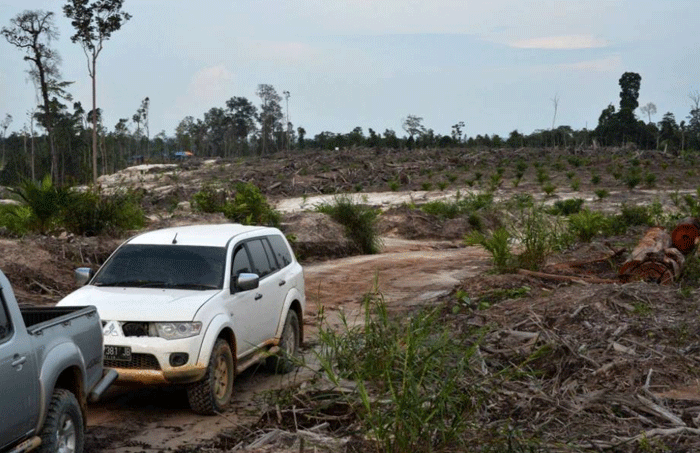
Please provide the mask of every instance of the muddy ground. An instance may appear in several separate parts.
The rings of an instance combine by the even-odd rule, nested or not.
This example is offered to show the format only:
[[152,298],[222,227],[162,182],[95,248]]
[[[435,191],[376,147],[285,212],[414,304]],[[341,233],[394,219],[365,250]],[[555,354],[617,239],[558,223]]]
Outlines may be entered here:
[[[363,296],[377,285],[393,313],[405,313],[419,306],[444,303],[450,308],[444,320],[459,329],[483,325],[495,326],[482,347],[484,373],[505,363],[521,363],[543,345],[553,351],[547,363],[537,364],[544,375],[532,380],[505,382],[493,403],[494,420],[510,420],[524,430],[538,428],[536,435],[548,445],[566,441],[570,447],[552,451],[638,451],[638,435],[660,440],[658,451],[693,451],[700,424],[700,343],[696,289],[641,283],[623,285],[565,282],[517,274],[493,274],[490,257],[481,247],[465,247],[462,238],[472,228],[465,219],[443,220],[414,209],[415,204],[493,188],[497,201],[527,193],[548,204],[570,197],[582,198],[591,209],[615,212],[622,203],[647,205],[658,201],[667,212],[678,208],[678,195],[696,193],[700,180],[694,161],[635,150],[436,150],[394,151],[364,149],[336,154],[326,152],[234,160],[195,160],[176,166],[141,166],[100,178],[105,191],[123,185],[142,192],[149,217],[149,229],[178,224],[226,221],[222,216],[193,213],[188,203],[193,193],[204,186],[228,187],[233,181],[254,181],[283,214],[283,230],[299,238],[306,278],[307,312],[304,320],[309,366],[283,378],[253,369],[236,378],[234,401],[229,411],[213,418],[191,414],[183,390],[176,388],[113,388],[103,401],[90,407],[86,452],[204,451],[219,452],[255,445],[250,451],[299,451],[299,437],[292,434],[272,436],[257,423],[270,406],[270,395],[279,387],[304,385],[313,376],[313,350],[320,309],[333,321],[341,311],[354,320]],[[125,237],[84,238],[57,232],[51,235],[0,239],[0,266],[10,279],[21,303],[49,306],[74,289],[72,270],[80,265],[98,266]],[[382,209],[380,225],[384,246],[380,255],[350,256],[341,228],[311,209],[340,193],[351,193]],[[644,230],[637,229],[620,238],[598,238],[590,244],[580,244],[551,257],[549,271],[557,273],[556,263],[593,260],[634,244]],[[348,434],[325,430],[307,451],[348,451],[347,443],[334,441]],[[655,176],[630,188],[623,175],[631,165]],[[535,161],[547,168],[555,191],[548,196],[537,181]],[[610,259],[607,266],[577,270],[583,274],[614,278],[616,262]],[[520,159],[530,163],[518,185],[513,163]],[[455,294],[466,294],[478,307],[459,307]],[[606,189],[609,194],[601,199],[594,191]],[[493,177],[499,167],[504,168],[500,178]],[[487,219],[487,227],[500,219]]]

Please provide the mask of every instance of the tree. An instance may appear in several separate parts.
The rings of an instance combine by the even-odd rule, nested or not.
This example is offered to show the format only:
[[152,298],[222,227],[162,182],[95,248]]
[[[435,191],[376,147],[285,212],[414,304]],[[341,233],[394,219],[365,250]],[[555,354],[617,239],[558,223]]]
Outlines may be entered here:
[[452,126],[452,129],[451,136],[454,141],[454,142],[458,144],[462,142],[462,132],[465,126],[465,122],[461,121],[456,124]]
[[262,147],[261,151],[263,154],[267,152],[268,142],[270,139],[273,131],[277,129],[283,116],[281,108],[279,103],[282,98],[277,93],[274,87],[268,84],[259,84],[256,94],[262,100],[260,116],[262,143]]
[[402,126],[404,130],[408,133],[410,138],[414,138],[415,135],[419,137],[424,134],[426,129],[422,124],[423,118],[415,115],[408,115],[403,121]]
[[[97,59],[103,48],[104,42],[108,40],[114,32],[120,29],[123,24],[131,18],[131,14],[121,11],[123,0],[95,0],[91,3],[87,0],[69,0],[63,8],[64,13],[77,32],[70,38],[73,43],[80,43],[86,55],[89,75],[92,81],[92,111],[97,110],[96,91],[96,67]],[[92,150],[93,183],[97,183],[97,118],[93,114]]]
[[58,69],[60,58],[56,51],[50,48],[51,41],[58,37],[58,31],[53,21],[54,12],[36,11],[24,11],[11,20],[13,26],[9,28],[3,27],[0,32],[9,43],[26,52],[24,59],[33,65],[28,74],[37,82],[43,103],[43,109],[42,124],[48,132],[51,158],[51,176],[55,181],[58,171],[58,155],[54,146],[53,135],[54,111],[52,110],[50,97],[52,93],[57,93],[65,98],[64,83],[59,82],[60,74]]
[[689,144],[691,147],[700,148],[700,92],[696,91],[690,93],[689,96],[692,102],[690,113],[688,120]]
[[620,97],[620,110],[628,109],[634,111],[638,106],[638,100],[641,83],[641,77],[639,74],[632,72],[625,72],[618,81],[621,88]]
[[5,138],[6,132],[13,119],[12,115],[6,113],[6,115],[2,122],[0,122],[0,129],[3,131],[1,136],[3,142],[2,153],[2,160],[0,163],[0,169],[4,168],[6,160],[5,159],[6,154],[5,153]]
[[644,114],[648,115],[648,122],[651,123],[651,115],[654,115],[657,111],[657,109],[654,103],[650,102],[645,105],[641,107],[640,106],[640,111]]
[[138,111],[145,129],[147,141],[146,142],[146,156],[150,158],[150,143],[149,120],[148,122],[149,116],[149,111],[150,101],[149,97],[144,98]]
[[255,131],[255,120],[257,113],[257,109],[246,97],[234,97],[226,101],[227,113],[231,118],[232,122],[233,136],[239,151],[243,151],[247,149],[247,139],[250,134]]
[[677,124],[674,116],[672,112],[667,112],[663,117],[659,124],[660,128],[660,132],[659,135],[663,145],[664,141],[667,146],[670,145],[674,149],[678,145],[677,134],[679,130],[679,126]]

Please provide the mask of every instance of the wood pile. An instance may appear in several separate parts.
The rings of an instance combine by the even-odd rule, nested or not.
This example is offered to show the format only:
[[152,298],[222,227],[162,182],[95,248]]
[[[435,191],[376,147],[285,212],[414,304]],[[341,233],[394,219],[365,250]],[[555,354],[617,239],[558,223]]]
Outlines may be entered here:
[[670,234],[662,227],[653,227],[648,230],[631,253],[629,257],[619,269],[619,277],[623,282],[640,281],[653,282],[661,284],[670,284],[679,278],[683,270],[687,255],[693,252],[700,238],[700,220],[693,218],[687,218],[679,223]]

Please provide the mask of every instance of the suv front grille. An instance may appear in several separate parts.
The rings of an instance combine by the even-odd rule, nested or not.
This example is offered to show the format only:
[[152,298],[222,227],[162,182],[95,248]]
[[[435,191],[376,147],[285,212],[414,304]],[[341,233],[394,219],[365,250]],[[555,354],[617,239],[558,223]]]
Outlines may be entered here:
[[104,360],[104,366],[111,368],[141,369],[144,370],[161,370],[157,358],[151,354],[132,353],[130,361],[108,360]]

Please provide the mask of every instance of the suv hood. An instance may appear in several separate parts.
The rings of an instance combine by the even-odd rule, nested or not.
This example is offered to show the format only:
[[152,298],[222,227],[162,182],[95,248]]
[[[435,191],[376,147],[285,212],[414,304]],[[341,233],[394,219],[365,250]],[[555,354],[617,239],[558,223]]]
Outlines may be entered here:
[[221,290],[198,291],[149,288],[99,287],[91,285],[87,285],[73,292],[57,303],[57,306],[77,306],[94,305],[97,309],[99,315],[102,320],[163,322],[192,321],[199,308]]

